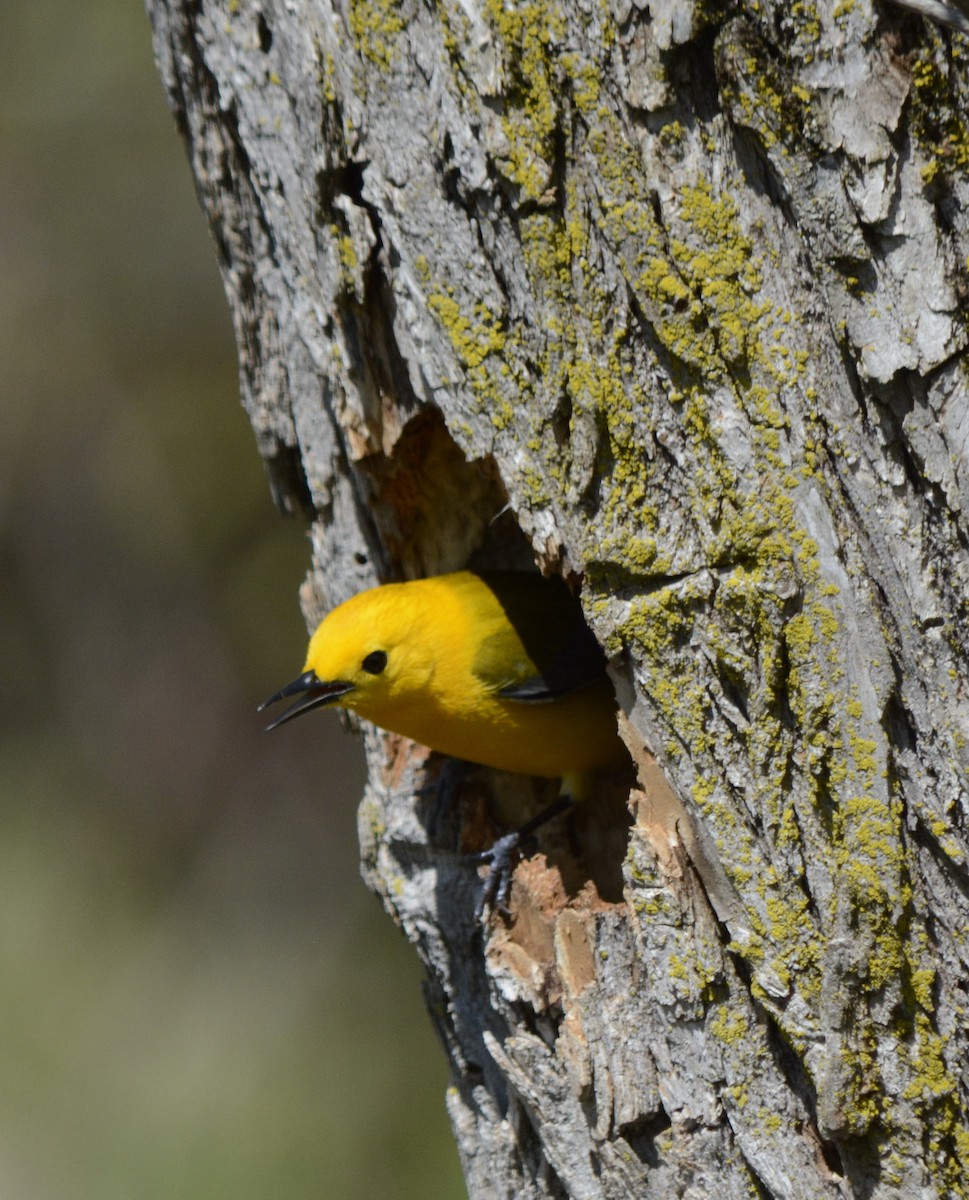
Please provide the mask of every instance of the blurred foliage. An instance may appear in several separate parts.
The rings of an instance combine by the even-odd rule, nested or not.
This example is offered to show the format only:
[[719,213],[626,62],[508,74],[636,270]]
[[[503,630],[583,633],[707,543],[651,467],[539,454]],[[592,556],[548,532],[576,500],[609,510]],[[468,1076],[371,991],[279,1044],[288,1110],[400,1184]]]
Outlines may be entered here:
[[0,111],[0,413],[0,722],[0,1194],[26,1200],[356,1197],[457,1197],[465,1194],[444,1110],[445,1064],[422,1008],[417,960],[358,880],[354,809],[363,781],[360,749],[325,713],[264,739],[254,703],[299,670],[306,639],[295,596],[309,559],[305,531],[275,514],[238,398],[228,316],[186,162],[151,61],[149,23],[138,5],[122,0],[39,0],[6,9],[0,53],[4,98]]

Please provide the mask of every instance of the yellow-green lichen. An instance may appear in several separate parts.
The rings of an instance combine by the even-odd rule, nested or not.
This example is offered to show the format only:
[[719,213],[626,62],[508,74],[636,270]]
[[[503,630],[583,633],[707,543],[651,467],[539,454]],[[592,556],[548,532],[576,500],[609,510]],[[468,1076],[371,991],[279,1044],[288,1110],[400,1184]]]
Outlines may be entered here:
[[560,105],[556,53],[565,36],[566,28],[564,15],[555,0],[527,0],[523,4],[507,5],[501,0],[486,0],[483,10],[503,59],[505,79],[505,107],[502,124],[508,148],[506,170],[528,199],[538,200],[550,184],[553,153],[553,135],[557,126]]
[[428,298],[428,304],[443,325],[462,364],[469,372],[481,367],[489,356],[500,354],[505,345],[505,335],[498,320],[481,301],[476,304],[472,316],[466,316],[453,296],[453,287],[443,291],[433,292]]
[[836,1099],[842,1122],[849,1133],[859,1136],[868,1134],[885,1116],[886,1091],[878,1059],[878,1038],[871,1021],[863,1017],[858,1019],[851,1038],[843,1043],[840,1052],[842,1070],[839,1077]]
[[775,1133],[779,1131],[783,1125],[783,1119],[779,1114],[763,1107],[758,1111],[757,1118],[760,1129],[766,1132]]
[[912,123],[916,138],[927,159],[921,171],[925,183],[931,183],[939,177],[951,173],[964,173],[969,165],[969,126],[965,118],[967,97],[962,94],[961,74],[950,69],[946,61],[942,40],[938,31],[927,25],[926,39],[912,65],[913,103]]
[[813,118],[811,89],[798,80],[798,65],[811,63],[815,57],[820,29],[817,11],[813,5],[795,4],[788,11],[788,19],[798,27],[795,38],[787,47],[784,59],[778,57],[775,37],[771,35],[762,38],[748,26],[736,42],[726,40],[721,57],[723,68],[723,94],[737,120],[756,133],[766,151],[781,158],[803,153],[804,132]]
[[[463,369],[472,393],[482,411],[487,413],[496,432],[504,430],[512,421],[513,411],[508,396],[510,390],[526,395],[530,387],[526,376],[514,369],[512,351],[518,340],[517,335],[509,336],[500,318],[482,301],[475,302],[469,313],[464,311],[456,299],[452,285],[434,286],[426,259],[417,263],[418,275],[426,275],[427,303],[445,331]],[[531,503],[544,503],[540,476],[533,471],[528,498]]]
[[679,956],[674,954],[669,957],[667,961],[667,966],[670,977],[674,979],[684,980],[688,978],[688,971],[683,961]]
[[969,1134],[960,1098],[959,1087],[945,1060],[945,1044],[925,1013],[917,1012],[914,1023],[914,1041],[908,1059],[912,1077],[903,1094],[923,1123],[923,1140],[926,1151],[925,1161],[933,1178],[945,1185],[947,1196],[966,1197],[967,1189],[963,1156],[969,1152]]
[[750,1027],[743,1013],[726,1004],[720,1004],[709,1021],[708,1027],[711,1034],[721,1042],[729,1046],[736,1045],[749,1037]]
[[332,55],[328,50],[323,57],[320,85],[322,94],[328,104],[334,104],[337,99],[337,93],[335,85],[335,63]]
[[388,70],[394,61],[396,40],[405,27],[399,0],[350,0],[348,14],[350,30],[356,52],[383,70]]
[[359,265],[359,260],[351,237],[347,235],[340,235],[338,227],[332,226],[332,230],[337,239],[337,252],[342,267],[349,273],[355,272]]

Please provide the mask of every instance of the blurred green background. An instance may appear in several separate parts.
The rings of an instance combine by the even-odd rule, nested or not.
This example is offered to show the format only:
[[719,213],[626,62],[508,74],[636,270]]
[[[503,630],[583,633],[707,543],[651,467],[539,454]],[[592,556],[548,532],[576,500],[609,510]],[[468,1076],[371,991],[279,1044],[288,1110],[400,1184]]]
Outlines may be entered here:
[[309,560],[305,530],[275,513],[239,398],[229,320],[204,222],[152,62],[148,19],[135,0],[38,0],[5,8],[0,58],[0,670],[0,1196],[34,1200],[460,1197],[465,1194],[444,1111],[445,1065],[422,1007],[417,960],[358,877],[354,811],[363,772],[360,746],[324,714],[264,738],[254,704],[299,669],[306,640],[296,592]]

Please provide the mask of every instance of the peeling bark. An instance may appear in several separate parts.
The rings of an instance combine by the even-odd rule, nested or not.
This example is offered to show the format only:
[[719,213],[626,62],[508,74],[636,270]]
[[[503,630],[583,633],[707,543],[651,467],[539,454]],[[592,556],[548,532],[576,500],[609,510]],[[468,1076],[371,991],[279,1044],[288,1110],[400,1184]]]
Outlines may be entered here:
[[243,398],[281,505],[312,518],[313,565],[303,596],[307,619],[374,582],[476,565],[538,565],[570,576],[610,657],[639,784],[629,797],[621,781],[602,781],[603,800],[548,834],[516,874],[511,921],[479,934],[470,919],[477,880],[458,859],[540,798],[541,785],[507,778],[469,780],[457,812],[428,839],[428,801],[414,796],[435,763],[409,742],[365,731],[371,778],[359,815],[365,874],[426,964],[428,1003],[452,1067],[448,1104],[472,1197],[930,1198],[966,1195],[969,883],[967,863],[969,485],[965,297],[969,276],[967,73],[964,43],[913,15],[860,0],[818,4],[532,0],[524,5],[374,0],[149,0],[157,58],[215,237],[239,343]]

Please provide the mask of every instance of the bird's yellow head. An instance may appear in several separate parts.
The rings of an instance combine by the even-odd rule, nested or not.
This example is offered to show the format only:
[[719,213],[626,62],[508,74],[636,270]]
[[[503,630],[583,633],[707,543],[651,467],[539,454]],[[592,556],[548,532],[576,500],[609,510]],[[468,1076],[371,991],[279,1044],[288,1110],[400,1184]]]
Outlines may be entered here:
[[429,640],[417,635],[425,613],[400,591],[403,585],[388,585],[357,594],[325,616],[310,641],[303,674],[269,698],[261,708],[287,697],[299,697],[268,729],[322,705],[344,706],[381,725],[397,704],[406,703],[408,697],[425,688],[434,672],[434,663],[428,654]]

